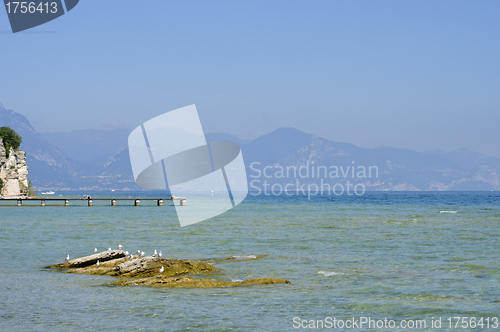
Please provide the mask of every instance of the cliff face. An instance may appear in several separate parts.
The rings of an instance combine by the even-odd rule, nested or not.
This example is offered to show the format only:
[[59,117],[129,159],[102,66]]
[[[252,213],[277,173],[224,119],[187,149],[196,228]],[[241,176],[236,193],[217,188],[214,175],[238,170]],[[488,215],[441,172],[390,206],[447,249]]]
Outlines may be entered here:
[[28,182],[27,177],[28,173],[28,169],[26,161],[26,153],[20,150],[16,151],[10,150],[9,157],[6,157],[6,151],[2,140],[0,137],[0,178],[4,184],[0,194],[5,198],[10,197],[26,196],[28,192]]

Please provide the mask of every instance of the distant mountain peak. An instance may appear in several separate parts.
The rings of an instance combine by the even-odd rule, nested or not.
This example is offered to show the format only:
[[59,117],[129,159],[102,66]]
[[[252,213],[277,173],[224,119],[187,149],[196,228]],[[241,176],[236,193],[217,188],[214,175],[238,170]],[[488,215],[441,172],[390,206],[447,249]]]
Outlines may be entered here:
[[250,139],[241,139],[237,136],[225,133],[209,133],[205,135],[206,140],[209,142],[231,142],[240,145],[247,143],[251,141]]
[[309,137],[313,137],[316,135],[306,133],[296,128],[290,127],[283,127],[275,130],[268,134],[266,135],[285,135],[296,136]]
[[480,153],[473,151],[470,150],[466,148],[461,148],[451,151],[453,153],[470,154],[477,155],[481,155]]
[[[378,167],[377,178],[353,179],[364,183],[368,190],[500,190],[500,158],[488,157],[464,148],[449,152],[435,151],[422,153],[410,150],[387,147],[371,149],[359,147],[352,144],[332,141],[289,127],[283,127],[251,140],[243,140],[234,135],[222,133],[205,134],[208,142],[226,141],[240,144],[247,167],[256,162],[259,168],[280,166],[285,167],[292,166],[297,168],[305,165],[324,166],[329,169],[337,167],[357,167]],[[0,126],[9,126],[23,137],[22,149],[26,151],[30,170],[30,178],[38,189],[80,189],[84,188],[105,189],[137,189],[133,177],[127,145],[128,129],[104,130],[92,129],[61,133],[37,133],[25,117],[11,110],[7,110],[0,103]],[[280,181],[284,184],[295,182],[296,178],[280,178],[276,176],[275,181]],[[332,178],[327,179],[330,185],[346,180],[345,175],[340,178]],[[318,176],[305,179],[298,179],[302,182],[308,181],[319,181]],[[249,168],[250,175],[256,173]],[[353,173],[345,172],[354,178]]]
[[14,112],[13,110],[7,109],[0,103],[0,125],[3,126],[7,126],[12,127],[21,126],[29,128],[30,131],[35,132],[35,131],[26,117],[19,113]]
[[295,133],[308,134],[296,128],[292,127],[282,127],[273,131],[273,132],[284,133]]
[[71,184],[75,175],[83,171],[81,165],[72,160],[63,152],[46,141],[42,135],[36,132],[26,117],[12,110],[8,110],[2,105],[0,108],[0,126],[8,126],[16,131],[22,138],[22,142],[20,149],[26,151],[26,155],[27,163],[30,168],[29,180],[33,180],[34,186],[38,188],[61,186],[67,186]]

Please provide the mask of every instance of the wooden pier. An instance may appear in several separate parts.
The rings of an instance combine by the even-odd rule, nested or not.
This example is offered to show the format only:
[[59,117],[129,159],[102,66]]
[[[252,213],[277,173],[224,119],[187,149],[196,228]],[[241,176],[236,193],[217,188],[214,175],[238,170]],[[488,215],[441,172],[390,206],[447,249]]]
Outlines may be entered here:
[[[93,206],[95,201],[109,201],[111,206],[117,206],[117,201],[132,201],[134,206],[140,206],[140,201],[156,201],[158,206],[163,206],[164,201],[172,201],[179,200],[179,206],[186,206],[186,199],[183,197],[152,198],[94,198],[90,199],[72,198],[41,198],[37,197],[35,198],[24,199],[14,198],[4,198],[0,199],[0,202],[5,201],[13,201],[17,202],[17,206],[23,206],[23,202],[31,202],[40,201],[39,206],[46,206],[46,202],[50,202],[55,201],[63,202],[63,204],[50,204],[50,206],[70,206],[70,201],[83,202],[87,202],[87,206]],[[2,206],[13,206],[13,204],[6,204]],[[33,204],[25,204],[31,206],[36,206]]]

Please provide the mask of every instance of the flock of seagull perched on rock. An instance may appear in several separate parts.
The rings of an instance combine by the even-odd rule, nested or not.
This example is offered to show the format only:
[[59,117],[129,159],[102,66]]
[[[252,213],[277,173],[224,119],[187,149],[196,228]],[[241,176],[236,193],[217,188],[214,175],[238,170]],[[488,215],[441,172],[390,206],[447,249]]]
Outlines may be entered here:
[[[159,252],[155,249],[152,255],[150,256],[155,257],[162,258],[162,253],[160,250]],[[138,250],[137,251],[137,255],[141,258],[145,256],[145,252]],[[131,260],[134,259],[132,254],[131,253],[129,257],[129,252],[125,250],[125,255],[131,259]],[[70,258],[69,253],[65,259],[66,263],[70,261]],[[158,273],[162,273],[164,272],[164,268],[162,265],[161,268]],[[118,246],[118,250],[122,250],[123,247],[120,243]],[[94,265],[99,266],[100,264],[99,260],[97,260],[96,264]],[[94,253],[98,252],[98,248],[94,248]],[[108,247],[107,251],[112,251],[112,249]]]

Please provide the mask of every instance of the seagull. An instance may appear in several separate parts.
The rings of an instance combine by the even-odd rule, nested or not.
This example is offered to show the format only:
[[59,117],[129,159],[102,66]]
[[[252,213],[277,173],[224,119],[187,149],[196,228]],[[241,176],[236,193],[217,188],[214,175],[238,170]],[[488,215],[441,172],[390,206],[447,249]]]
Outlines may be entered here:
[[162,256],[162,252],[160,251],[158,255],[159,258],[163,257]]
[[70,256],[68,254],[65,260],[67,263],[70,259]]
[[131,253],[130,255],[130,259],[133,259],[133,255]]
[[164,272],[164,268],[162,265],[161,268],[159,271],[159,273],[163,273]]
[[143,252],[141,252],[140,255],[140,257],[144,257],[145,253]]
[[157,251],[155,248],[153,255],[151,256],[155,257],[157,255]]
[[118,250],[120,250],[124,247],[120,244],[119,243]]
[[101,265],[100,264],[99,260],[97,260],[96,265],[97,266]]
[[137,250],[137,255],[140,255],[141,251],[139,250]]
[[126,250],[125,255],[128,256],[129,254],[128,250],[127,252]]
[[109,248],[108,247],[107,251],[111,251],[113,249]]
[[97,253],[97,248],[94,248],[94,253]]

